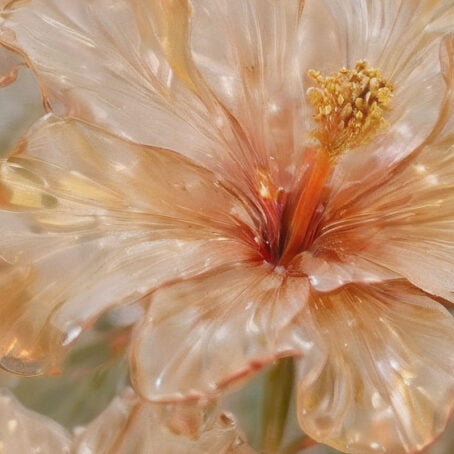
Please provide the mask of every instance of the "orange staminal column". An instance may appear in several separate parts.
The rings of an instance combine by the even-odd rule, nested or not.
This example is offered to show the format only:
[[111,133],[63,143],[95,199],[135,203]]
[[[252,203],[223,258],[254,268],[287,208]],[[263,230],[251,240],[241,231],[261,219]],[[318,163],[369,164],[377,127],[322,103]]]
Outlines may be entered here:
[[320,218],[320,210],[326,198],[325,187],[332,166],[338,157],[347,151],[355,149],[372,141],[376,135],[386,128],[385,113],[389,110],[394,88],[382,75],[380,70],[371,68],[366,61],[358,61],[353,69],[342,68],[336,73],[327,77],[314,70],[308,70],[308,76],[316,84],[307,90],[308,100],[314,109],[315,128],[310,135],[319,142],[319,146],[307,149],[300,167],[302,174],[292,194],[288,196],[282,223],[282,232],[279,251],[280,257],[279,264],[286,266],[296,254],[308,247],[318,228],[317,224]]
[[301,251],[306,246],[308,234],[312,233],[311,222],[318,207],[322,201],[325,187],[330,171],[332,161],[328,153],[321,147],[308,149],[304,158],[303,165],[305,169],[299,185],[299,191],[293,199],[289,201],[286,215],[284,218],[286,233],[281,254],[280,264],[284,266],[288,264],[295,255]]

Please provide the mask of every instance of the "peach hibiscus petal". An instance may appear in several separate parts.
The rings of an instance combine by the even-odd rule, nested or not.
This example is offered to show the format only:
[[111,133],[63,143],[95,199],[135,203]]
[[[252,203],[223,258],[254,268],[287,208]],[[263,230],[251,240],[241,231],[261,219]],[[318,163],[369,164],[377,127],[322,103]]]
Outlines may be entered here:
[[308,46],[299,39],[301,18],[304,4],[304,0],[291,0],[284,2],[272,2],[257,0],[237,1],[215,0],[202,0],[193,2],[192,34],[191,41],[194,59],[210,87],[242,130],[250,150],[249,154],[257,154],[263,167],[269,170],[278,184],[284,187],[289,186],[289,181],[304,144],[308,142],[308,132],[305,123],[313,113],[306,103],[306,97],[302,82],[303,75],[300,70],[300,57]]
[[133,382],[141,395],[152,401],[166,401],[200,399],[218,392],[249,376],[277,358],[292,355],[307,355],[312,358],[316,347],[309,333],[309,324],[302,329],[296,329],[293,322],[305,309],[308,287],[305,279],[286,277],[273,270],[268,264],[252,266],[227,267],[199,277],[160,289],[152,297],[149,313],[142,325],[138,327],[131,352]]
[[33,412],[23,407],[9,391],[2,389],[0,392],[0,452],[7,454],[39,453],[46,454],[54,453],[65,454],[69,454],[71,443],[69,434],[60,426],[51,419]]
[[166,282],[195,275],[221,265],[241,262],[250,258],[246,242],[232,239],[231,230],[244,225],[241,204],[210,173],[191,164],[175,153],[132,145],[88,126],[47,116],[36,126],[12,155],[0,164],[0,254],[1,258],[0,363],[5,368],[22,374],[35,374],[47,369],[54,371],[65,348],[102,313],[114,305],[134,302]]
[[[276,188],[288,180],[288,169],[279,174],[293,151],[301,152],[301,139],[305,131],[298,124],[292,131],[290,126],[299,122],[290,118],[299,115],[296,106],[287,107],[288,101],[298,97],[301,106],[304,95],[295,79],[296,89],[287,91],[283,99],[266,99],[270,114],[259,129],[249,129],[261,108],[262,96],[255,95],[245,100],[243,107],[251,106],[247,119],[236,117],[223,97],[210,86],[195,63],[197,51],[191,49],[191,41],[197,37],[195,27],[200,28],[196,16],[203,5],[189,0],[154,1],[102,0],[75,2],[71,0],[37,0],[13,3],[0,17],[0,41],[24,54],[39,81],[47,107],[58,115],[74,117],[102,127],[131,141],[171,149],[191,158],[206,167],[233,180],[242,181],[246,193],[249,186],[254,197],[265,173],[270,171]],[[274,93],[287,84],[283,80],[285,63],[280,61],[280,78],[272,69],[267,73],[273,77]],[[291,9],[284,14],[282,7],[273,7],[277,20],[295,22]],[[275,25],[276,35],[283,46],[289,36]],[[300,137],[298,144],[293,146],[291,137],[295,130]],[[282,112],[276,114],[275,101],[281,104]],[[261,45],[261,36],[249,46]],[[274,50],[274,58],[280,58],[280,50]],[[279,144],[270,150],[279,135]],[[51,45],[47,39],[48,35],[53,37]],[[292,66],[297,59],[294,52]]]
[[[454,137],[451,133],[424,149],[417,155],[388,175],[387,183],[379,185],[346,206],[341,195],[334,196],[330,201],[320,228],[320,234],[309,251],[302,254],[299,258],[301,270],[310,275],[313,285],[321,290],[328,290],[349,281],[345,275],[352,281],[365,282],[402,276],[429,293],[454,301],[454,189]],[[356,278],[351,277],[352,263]]]
[[[418,154],[426,145],[431,145],[447,132],[451,131],[454,119],[454,33],[446,33],[439,44],[438,61],[437,67],[440,71],[440,82],[437,86],[443,90],[443,97],[440,104],[434,105],[423,110],[425,113],[429,109],[436,111],[436,120],[424,134],[424,141],[415,148],[413,146],[408,149],[409,153],[401,154],[399,150],[400,144],[386,134],[382,136],[360,153],[347,153],[338,161],[331,184],[332,198],[336,200],[337,209],[351,204],[355,200],[372,191],[378,186],[385,184],[394,174],[396,168],[405,164],[407,159],[412,159],[411,154]],[[413,100],[409,111],[416,112],[424,118],[419,109],[414,107]],[[409,141],[404,141],[403,144],[409,144]]]
[[[160,419],[160,408],[140,401],[131,389],[124,389],[97,418],[84,427],[78,427],[74,430],[75,436],[70,436],[65,429],[53,420],[22,406],[8,390],[0,390],[0,450],[6,454],[27,454],[32,453],[49,454],[53,453],[64,454],[157,454],[205,454],[209,453],[224,454],[254,454],[254,450],[245,442],[243,434],[229,414],[216,412],[197,434],[191,437],[176,433],[164,425]],[[191,413],[203,415],[207,410],[200,408],[193,408]],[[185,414],[192,410],[185,406],[174,410]]]
[[422,292],[402,282],[395,281],[383,285],[371,286],[354,285],[345,287],[334,293],[314,294],[311,309],[317,325],[328,349],[327,360],[318,377],[309,383],[301,382],[298,397],[298,417],[303,430],[313,438],[348,453],[359,454],[398,452],[413,453],[421,450],[442,432],[454,408],[454,356],[452,348],[454,337],[454,320],[447,310]]
[[[436,24],[453,15],[454,7],[451,0],[434,1],[430,0],[380,0],[373,2],[366,0],[324,0],[308,0],[306,4],[306,23],[302,22],[303,38],[306,42],[317,42],[321,34],[321,46],[326,40],[331,44],[325,51],[322,65],[317,62],[318,53],[308,59],[303,54],[302,59],[305,69],[314,68],[326,74],[333,73],[341,67],[353,68],[357,61],[366,60],[372,67],[381,69],[382,74],[395,86],[391,110],[386,116],[390,127],[369,146],[369,161],[372,157],[377,165],[384,167],[402,159],[420,145],[431,133],[438,121],[439,111],[445,100],[446,92],[439,55],[440,45],[444,36],[454,31],[454,22],[448,28]],[[361,158],[356,155],[351,159],[356,166],[361,166]],[[321,29],[329,29],[330,33],[320,33]],[[309,22],[319,21],[314,25]]]
[[75,2],[71,0],[39,0],[12,3],[2,14],[0,40],[24,54],[38,78],[48,107],[58,115],[75,117],[104,127],[116,134],[133,141],[172,149],[208,162],[220,147],[212,129],[214,114],[209,108],[210,102],[185,51],[190,9],[186,0],[160,1],[99,0],[87,2]]
[[[247,446],[232,419],[226,414],[219,415],[215,421],[198,435],[192,438],[174,433],[161,423],[159,416],[159,412],[157,407],[139,400],[131,390],[126,390],[122,395],[114,399],[108,408],[75,439],[74,454],[129,454],[133,452],[137,454],[200,454],[213,453],[220,454],[253,453]],[[187,412],[185,408],[181,410]]]
[[350,282],[376,282],[403,276],[427,292],[453,301],[454,290],[452,278],[454,271],[453,249],[454,205],[453,193],[454,177],[454,137],[451,132],[453,120],[454,96],[454,35],[449,35],[441,42],[440,59],[446,90],[446,107],[439,112],[440,122],[426,145],[417,149],[405,160],[383,171],[383,167],[367,157],[362,161],[363,165],[352,169],[353,158],[336,169],[331,188],[331,194],[320,225],[318,237],[309,250],[302,253],[294,262],[295,267],[310,276],[312,284],[321,291],[326,291]]

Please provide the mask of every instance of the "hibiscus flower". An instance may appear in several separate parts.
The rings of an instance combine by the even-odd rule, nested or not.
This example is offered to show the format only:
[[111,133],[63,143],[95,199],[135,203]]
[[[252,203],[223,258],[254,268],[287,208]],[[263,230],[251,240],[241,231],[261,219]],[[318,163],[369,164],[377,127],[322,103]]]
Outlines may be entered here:
[[155,402],[204,399],[217,396],[280,357],[297,357],[299,424],[312,438],[350,453],[414,452],[423,448],[443,430],[454,406],[454,322],[446,307],[454,300],[454,162],[452,116],[454,89],[454,5],[452,0],[328,0],[324,1],[218,0],[23,0],[10,2],[2,14],[0,41],[23,56],[39,81],[48,115],[37,124],[1,168],[1,273],[0,340],[1,366],[16,373],[35,374],[58,371],[61,356],[81,332],[112,306],[137,303],[146,310],[133,335],[130,356],[134,386],[142,397]]

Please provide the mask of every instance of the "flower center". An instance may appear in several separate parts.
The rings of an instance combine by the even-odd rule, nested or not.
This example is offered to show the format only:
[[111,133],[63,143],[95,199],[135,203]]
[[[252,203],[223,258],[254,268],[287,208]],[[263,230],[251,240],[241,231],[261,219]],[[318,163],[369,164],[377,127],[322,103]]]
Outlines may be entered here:
[[[336,159],[345,152],[370,142],[387,124],[384,115],[389,108],[393,92],[393,86],[382,77],[379,70],[369,68],[367,62],[359,61],[352,70],[343,68],[333,75],[325,78],[318,71],[310,70],[308,74],[317,84],[308,90],[307,95],[315,110],[314,117],[317,127],[311,134],[320,144],[305,150],[303,161],[300,165],[301,172],[297,179],[294,190],[289,193],[279,194],[279,202],[285,208],[279,212],[280,221],[269,222],[268,225],[278,226],[276,235],[268,231],[268,238],[279,238],[266,241],[269,251],[266,255],[274,263],[285,266],[299,253],[308,248],[315,237],[329,194],[326,184]],[[258,188],[259,194],[268,207],[278,200],[269,190],[269,184]],[[277,210],[266,209],[269,213]]]

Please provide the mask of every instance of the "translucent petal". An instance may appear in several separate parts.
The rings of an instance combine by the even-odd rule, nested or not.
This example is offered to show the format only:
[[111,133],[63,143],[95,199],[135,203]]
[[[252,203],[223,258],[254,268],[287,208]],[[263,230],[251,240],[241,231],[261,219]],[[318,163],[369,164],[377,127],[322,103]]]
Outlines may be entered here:
[[0,452],[7,454],[42,453],[45,454],[49,453],[70,454],[70,441],[69,434],[55,422],[48,418],[33,412],[22,406],[12,395],[9,391],[2,389],[0,392]]
[[[38,123],[15,155],[10,157],[8,165],[4,168],[2,177],[4,198],[22,209],[34,209],[51,208],[58,213],[62,209],[54,210],[57,197],[64,199],[68,212],[70,203],[89,203],[93,206],[90,212],[100,215],[114,211],[118,223],[131,221],[126,216],[136,216],[144,225],[153,223],[172,228],[176,225],[185,226],[191,222],[202,230],[229,232],[236,226],[244,230],[254,225],[255,217],[251,218],[250,209],[224,182],[211,173],[193,164],[175,153],[161,149],[133,145],[78,122],[62,120],[52,116],[48,116]],[[38,186],[43,184],[50,189],[32,196],[33,183]],[[8,187],[18,181],[20,175],[24,181],[19,185]],[[237,229],[234,234],[242,237],[242,232]]]
[[296,330],[293,323],[296,316],[304,310],[308,287],[305,279],[285,277],[264,264],[255,266],[230,267],[161,289],[154,294],[146,321],[138,328],[131,352],[132,364],[132,378],[136,388],[142,396],[153,401],[167,401],[202,398],[207,394],[213,394],[249,376],[277,358],[291,355],[310,354],[315,348],[312,338],[308,338],[308,327]]
[[[314,285],[322,291],[341,285],[349,280],[342,277],[342,273],[349,276],[351,281],[377,281],[402,275],[426,292],[454,301],[454,181],[454,136],[449,135],[425,149],[384,177],[384,181],[372,190],[361,195],[346,204],[341,194],[334,196],[327,208],[326,217],[320,229],[321,234],[312,246],[311,253],[317,258],[313,260],[307,258],[301,270],[309,274]],[[321,260],[329,264],[322,268],[315,260]],[[363,278],[352,278],[352,264],[354,272]],[[332,266],[339,268],[334,274],[330,272]],[[325,288],[328,281],[332,282],[331,287]]]
[[75,443],[75,454],[129,454],[133,452],[137,454],[203,454],[208,453],[233,454],[246,447],[240,436],[234,423],[227,415],[222,414],[213,425],[205,430],[197,437],[192,439],[173,433],[160,423],[156,406],[141,402],[130,390],[123,393],[123,395],[114,399],[108,409],[104,412],[80,434]]
[[[221,454],[253,454],[254,452],[245,442],[241,433],[230,415],[218,412],[197,435],[191,438],[171,431],[160,420],[160,408],[140,401],[131,389],[127,389],[112,401],[108,408],[97,418],[85,427],[80,427],[75,430],[75,436],[71,438],[64,429],[52,420],[25,408],[6,390],[0,390],[0,447],[5,454],[43,453],[74,454],[146,454],[204,454],[213,452]],[[207,412],[203,408],[184,406],[175,409],[175,413],[187,414],[191,411],[201,415]]]
[[[402,143],[407,144],[411,142],[398,140],[391,135],[385,134],[375,142],[359,152],[346,153],[339,161],[331,183],[331,190],[336,199],[336,203],[346,206],[365,194],[373,191],[376,187],[386,183],[391,175],[395,173],[395,168],[405,164],[405,161],[401,163],[402,158],[409,157],[407,153],[401,154],[399,150]],[[412,153],[418,154],[422,148],[433,144],[451,132],[454,121],[454,57],[454,34],[450,33],[441,40],[439,52],[439,63],[444,93],[441,104],[436,106],[436,124],[431,124],[430,133],[418,147],[407,149]],[[421,112],[417,107],[417,103],[412,102],[410,111]],[[423,122],[425,117],[422,115]]]
[[309,382],[303,380],[300,384],[298,400],[298,414],[302,429],[313,438],[345,452],[356,454],[383,453],[417,453],[442,432],[454,407],[454,356],[452,348],[454,337],[454,319],[441,305],[407,284],[395,281],[381,286],[347,286],[334,293],[313,295],[311,309],[328,351],[328,357],[319,375]]
[[23,377],[14,376],[16,381],[8,386],[26,407],[51,418],[70,430],[86,424],[101,413],[116,395],[119,388],[127,385],[129,381],[128,367],[126,352],[128,345],[130,330],[123,328],[107,328],[104,319],[102,329],[92,329],[82,334],[65,360],[63,373],[59,376]]
[[[311,250],[302,252],[294,259],[290,265],[291,272],[295,272],[303,274],[308,277],[313,288],[321,292],[327,292],[335,290],[344,285],[351,283],[379,283],[387,280],[399,278],[400,275],[384,267],[369,261],[360,256],[355,256],[346,254],[342,254],[342,248],[336,242],[331,243],[322,238],[317,241]],[[337,253],[338,248],[341,252]]]
[[[296,44],[295,33],[296,17],[301,11],[301,0],[292,0],[290,8],[274,7],[264,8],[265,2],[249,1],[251,10],[261,9],[262,34],[267,33],[268,24],[273,26],[273,35],[268,44],[275,62],[267,73],[272,78],[269,97],[253,80],[254,94],[242,94],[240,110],[231,111],[226,99],[205,81],[195,62],[190,40],[210,42],[213,36],[199,36],[197,30],[219,33],[215,19],[219,19],[219,14],[207,17],[213,23],[206,29],[204,19],[205,6],[212,8],[213,2],[193,2],[192,8],[188,0],[155,1],[143,0],[117,0],[114,5],[108,0],[75,3],[71,0],[39,0],[13,3],[0,21],[0,41],[23,52],[38,78],[48,107],[58,115],[75,117],[101,126],[132,141],[172,149],[233,180],[241,181],[244,192],[250,191],[249,197],[257,196],[262,174],[269,172],[275,188],[288,184],[288,175],[296,169],[287,169],[292,150],[300,153],[304,132],[298,124],[302,93],[298,76],[289,85],[286,60],[290,59],[294,67],[298,52],[285,51],[285,59],[279,47]],[[262,37],[257,35],[249,46],[256,55],[262,43]],[[242,2],[232,2],[238,7],[232,21],[241,18]],[[262,126],[258,121],[263,111],[263,101],[268,106]],[[256,18],[253,10],[245,25],[252,25]],[[298,137],[298,143],[293,145],[294,132]],[[230,2],[223,2],[230,9]]]
[[[438,120],[440,108],[445,98],[445,88],[439,56],[440,42],[446,34],[454,31],[454,21],[446,28],[437,25],[440,21],[444,22],[453,14],[454,6],[451,0],[376,0],[333,0],[308,0],[303,13],[302,40],[308,43],[316,42],[313,50],[301,55],[303,72],[312,67],[328,75],[345,66],[351,69],[358,60],[366,60],[373,68],[379,68],[395,88],[391,111],[386,116],[390,127],[369,146],[368,153],[380,167],[379,175],[384,167],[403,158],[421,144],[431,132]],[[359,165],[362,158],[354,153],[348,165]],[[319,30],[330,30],[324,34]]]
[[304,144],[309,140],[305,122],[312,112],[306,107],[302,76],[299,66],[299,60],[307,45],[299,40],[300,22],[304,1],[294,0],[279,2],[256,0],[233,1],[223,0],[202,0],[193,3],[192,49],[196,63],[215,94],[229,112],[247,140],[248,148],[243,151],[245,161],[255,159],[259,165],[270,173],[276,186],[288,187],[296,170],[295,166]]
[[417,149],[406,159],[389,166],[378,160],[356,154],[338,166],[331,182],[331,194],[319,230],[319,236],[310,250],[303,253],[295,260],[294,266],[309,276],[313,285],[321,291],[327,291],[349,282],[377,282],[402,275],[424,290],[447,299],[453,299],[452,275],[454,267],[452,257],[454,242],[452,231],[454,212],[452,196],[454,162],[452,158],[454,142],[452,132],[454,100],[454,35],[450,35],[441,40],[440,59],[443,78],[446,83],[445,103],[439,114],[439,120],[426,145]]
[[0,40],[24,53],[38,78],[48,107],[59,115],[74,117],[100,125],[121,136],[138,142],[172,149],[203,161],[209,161],[220,147],[212,129],[216,115],[211,108],[212,103],[207,96],[188,57],[185,53],[189,20],[189,6],[186,0],[159,1],[133,0],[75,2],[71,0],[39,0],[13,3],[2,15]]
[[[328,20],[335,19],[337,26],[332,32],[337,38],[337,48],[332,48],[330,54],[335,60],[324,65],[338,65],[342,60],[346,66],[352,67],[358,60],[365,59],[369,60],[372,65],[376,65],[390,75],[399,74],[401,78],[407,76],[417,65],[416,60],[426,53],[433,41],[439,41],[443,33],[447,31],[435,24],[452,16],[454,8],[450,0],[397,0],[380,0],[376,1],[366,0],[357,1],[353,0],[322,0],[320,7],[325,12],[325,17],[319,16],[319,20]],[[304,13],[310,14],[304,21],[314,20],[316,16],[317,2],[313,0],[307,0]],[[321,36],[321,40],[330,38]],[[451,22],[451,32],[454,26]],[[320,28],[324,24],[318,24]]]
[[73,122],[47,117],[31,133],[9,160],[1,163],[0,212],[0,249],[1,261],[0,288],[2,303],[0,310],[0,339],[1,365],[7,369],[26,374],[41,373],[45,367],[55,371],[61,353],[94,319],[113,305],[134,302],[164,283],[179,278],[186,278],[223,264],[240,262],[251,257],[245,241],[231,239],[231,231],[237,229],[244,211],[241,204],[206,171],[192,165],[174,153],[134,146],[99,131]]

